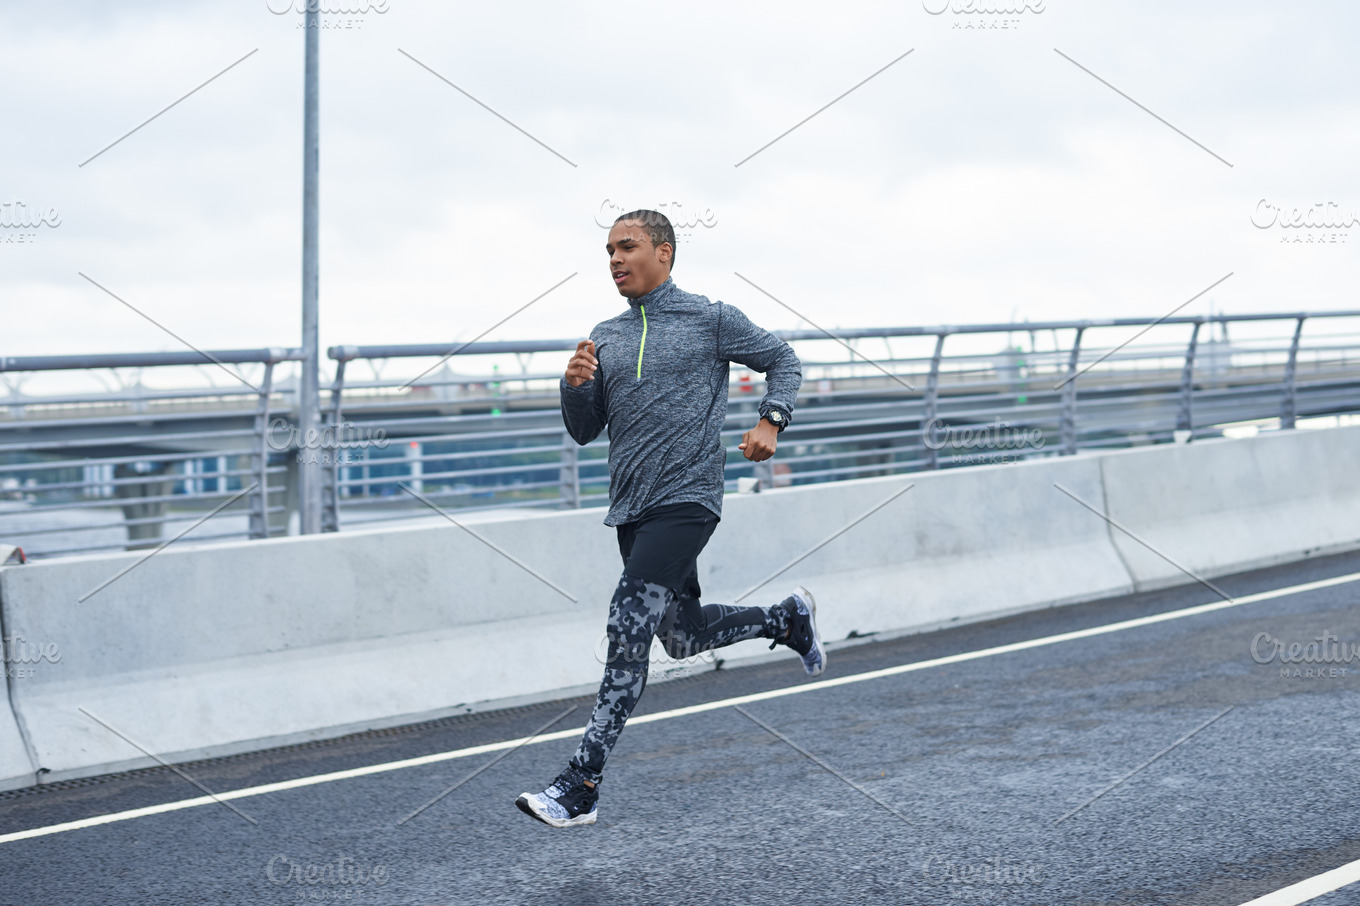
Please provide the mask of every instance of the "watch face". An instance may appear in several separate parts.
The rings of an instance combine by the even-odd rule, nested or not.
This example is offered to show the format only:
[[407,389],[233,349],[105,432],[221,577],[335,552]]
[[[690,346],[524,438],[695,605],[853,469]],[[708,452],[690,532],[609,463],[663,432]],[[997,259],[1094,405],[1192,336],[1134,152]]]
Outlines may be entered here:
[[781,424],[785,421],[782,413],[777,410],[771,410],[768,415],[768,418],[777,425]]

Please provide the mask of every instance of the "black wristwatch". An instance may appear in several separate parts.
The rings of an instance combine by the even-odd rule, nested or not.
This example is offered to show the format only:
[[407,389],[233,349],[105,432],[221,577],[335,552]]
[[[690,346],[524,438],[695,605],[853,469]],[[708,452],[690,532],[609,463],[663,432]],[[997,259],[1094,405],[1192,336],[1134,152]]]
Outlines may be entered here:
[[774,424],[780,433],[787,427],[788,422],[788,418],[780,409],[771,407],[762,417]]

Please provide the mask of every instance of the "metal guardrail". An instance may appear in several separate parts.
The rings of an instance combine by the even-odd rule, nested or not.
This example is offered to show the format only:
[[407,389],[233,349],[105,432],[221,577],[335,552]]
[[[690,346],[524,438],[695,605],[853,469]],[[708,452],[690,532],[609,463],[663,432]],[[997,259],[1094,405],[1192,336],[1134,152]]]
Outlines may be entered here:
[[[796,484],[1078,452],[1083,449],[1190,439],[1219,433],[1221,426],[1260,420],[1291,429],[1298,416],[1360,411],[1360,347],[1353,332],[1306,338],[1305,324],[1360,317],[1360,311],[1119,319],[846,330],[837,334],[851,345],[883,340],[884,353],[848,355],[821,330],[773,331],[799,349],[805,373],[793,424],[781,435],[777,459],[754,465],[735,446],[753,423],[764,383],[735,364],[725,431],[728,490],[743,476],[757,475],[768,485]],[[328,423],[358,436],[400,441],[400,451],[375,458],[372,443],[360,441],[330,459],[325,522],[330,529],[407,516],[421,505],[399,487],[403,483],[439,507],[590,506],[608,501],[607,438],[579,448],[562,429],[556,384],[576,339],[512,343],[473,343],[458,348],[457,355],[560,353],[551,371],[504,375],[470,377],[444,372],[412,381],[391,378],[353,379],[355,363],[450,356],[450,347],[437,345],[336,346],[328,351],[338,368],[329,389]],[[1286,325],[1283,337],[1263,331],[1235,342],[1226,339],[1227,325]],[[1162,338],[1116,346],[1091,340],[1104,330],[1127,342],[1134,327]],[[1040,349],[1034,338],[1052,331],[1053,349]],[[1031,338],[1029,350],[1011,343],[1016,333]],[[918,350],[894,350],[903,341],[923,344]],[[1205,339],[1205,327],[1218,327],[1221,337]],[[1165,335],[1178,329],[1183,337],[1168,342]]]
[[[190,521],[183,540],[267,536],[292,530],[299,460],[313,456],[324,466],[323,529],[334,530],[450,510],[597,506],[608,502],[607,434],[581,448],[564,432],[557,382],[577,339],[330,348],[334,376],[323,384],[324,426],[315,438],[297,435],[296,380],[277,380],[275,365],[303,359],[301,349],[0,359],[0,376],[58,370],[249,364],[261,370],[260,378],[223,387],[152,389],[141,384],[101,393],[25,396],[13,389],[0,403],[0,537],[37,556],[152,546],[170,538],[169,525]],[[724,439],[728,490],[748,475],[778,486],[1077,453],[1082,450],[1192,440],[1250,424],[1268,430],[1293,428],[1301,418],[1360,412],[1360,310],[1349,311],[1120,319],[843,330],[836,341],[820,330],[773,331],[798,350],[805,374],[794,417],[773,460],[752,464],[735,448],[743,432],[753,426],[764,381],[734,362]],[[514,356],[519,373],[503,373],[486,358]],[[482,361],[474,374],[455,373],[448,362]],[[413,372],[433,361],[413,378],[384,376],[408,361]]]
[[[269,536],[271,517],[286,523],[282,458],[268,448],[266,428],[271,415],[289,412],[288,391],[274,387],[276,365],[302,359],[298,349],[256,349],[201,352],[17,357],[0,357],[0,374],[202,365],[207,361],[232,373],[238,380],[228,387],[156,390],[140,383],[116,392],[26,397],[11,383],[9,396],[0,402],[0,538],[24,548],[30,557],[156,547],[166,539],[165,530],[191,523],[180,531],[196,540]],[[258,384],[243,379],[229,365],[260,365]],[[202,521],[207,508],[222,515],[211,527]]]

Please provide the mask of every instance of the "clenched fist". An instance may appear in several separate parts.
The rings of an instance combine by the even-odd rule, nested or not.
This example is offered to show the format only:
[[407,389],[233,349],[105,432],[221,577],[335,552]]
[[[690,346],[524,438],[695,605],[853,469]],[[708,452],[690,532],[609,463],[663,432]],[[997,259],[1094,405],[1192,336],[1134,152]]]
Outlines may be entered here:
[[586,381],[594,379],[594,373],[598,366],[598,361],[595,356],[594,342],[588,339],[581,341],[578,345],[575,353],[571,359],[564,375],[566,381],[573,387],[578,387]]
[[738,445],[738,449],[743,451],[743,455],[749,460],[757,462],[766,460],[774,455],[777,445],[778,428],[766,419],[761,419],[755,428],[751,429],[744,433],[742,443]]

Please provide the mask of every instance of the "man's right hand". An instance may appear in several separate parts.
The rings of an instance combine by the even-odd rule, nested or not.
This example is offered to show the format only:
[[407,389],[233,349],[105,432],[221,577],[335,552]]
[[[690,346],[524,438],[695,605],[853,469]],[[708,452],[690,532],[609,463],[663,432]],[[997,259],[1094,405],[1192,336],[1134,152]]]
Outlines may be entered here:
[[578,387],[587,380],[593,380],[595,371],[598,366],[598,361],[595,356],[594,342],[588,339],[581,341],[578,345],[575,353],[570,361],[564,376],[566,381],[573,387]]

